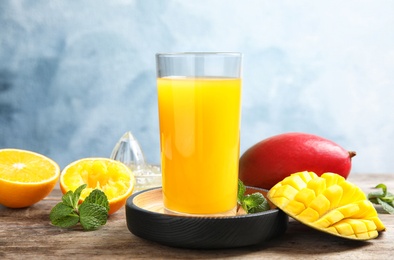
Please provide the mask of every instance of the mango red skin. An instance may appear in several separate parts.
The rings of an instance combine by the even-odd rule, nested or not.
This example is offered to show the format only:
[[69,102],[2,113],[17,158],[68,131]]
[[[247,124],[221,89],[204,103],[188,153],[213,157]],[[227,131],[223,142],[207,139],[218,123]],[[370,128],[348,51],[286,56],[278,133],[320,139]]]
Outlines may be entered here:
[[286,177],[294,173],[302,171],[310,171],[314,172],[319,176],[326,172],[331,172],[336,173],[342,176],[346,179],[350,173],[351,167],[351,158],[355,154],[349,154],[349,152],[337,144],[327,139],[311,134],[294,132],[276,135],[261,141],[244,152],[239,161],[239,178],[245,185],[263,188],[268,190]]

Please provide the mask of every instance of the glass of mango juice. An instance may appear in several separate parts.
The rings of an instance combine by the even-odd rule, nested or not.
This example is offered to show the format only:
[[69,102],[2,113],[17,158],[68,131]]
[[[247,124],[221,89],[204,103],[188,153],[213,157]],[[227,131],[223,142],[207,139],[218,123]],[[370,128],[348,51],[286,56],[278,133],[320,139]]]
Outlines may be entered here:
[[241,75],[242,53],[232,53],[190,52],[188,53],[161,53],[156,55],[158,106],[159,115],[163,202],[165,210],[172,213],[199,215],[235,215],[237,202],[239,149],[240,145],[241,93]]

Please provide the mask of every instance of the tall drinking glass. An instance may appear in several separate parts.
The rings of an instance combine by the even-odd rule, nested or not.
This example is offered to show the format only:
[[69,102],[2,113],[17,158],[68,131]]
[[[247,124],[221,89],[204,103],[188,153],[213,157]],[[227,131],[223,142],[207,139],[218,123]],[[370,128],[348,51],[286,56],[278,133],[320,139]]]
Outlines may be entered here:
[[156,55],[158,100],[160,131],[162,180],[164,208],[170,212],[203,215],[224,215],[235,214],[237,199],[239,150],[240,140],[241,88],[241,65],[242,55],[238,53],[165,53]]

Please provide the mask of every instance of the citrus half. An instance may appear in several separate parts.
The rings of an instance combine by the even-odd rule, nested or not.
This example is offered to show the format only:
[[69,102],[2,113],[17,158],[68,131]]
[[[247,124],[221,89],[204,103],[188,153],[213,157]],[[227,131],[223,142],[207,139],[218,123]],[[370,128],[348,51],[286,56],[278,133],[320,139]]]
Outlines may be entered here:
[[0,204],[10,208],[21,208],[30,206],[38,202],[47,196],[54,188],[58,180],[60,172],[60,169],[57,163],[43,155],[29,151],[17,149],[0,149]]
[[81,192],[80,203],[95,189],[99,189],[105,193],[108,199],[110,209],[108,214],[113,214],[125,205],[127,198],[132,194],[135,184],[135,178],[130,168],[121,162],[106,158],[84,158],[71,163],[63,169],[60,179],[60,188],[63,194],[67,193],[69,190],[74,191],[80,186],[87,183],[87,187]]

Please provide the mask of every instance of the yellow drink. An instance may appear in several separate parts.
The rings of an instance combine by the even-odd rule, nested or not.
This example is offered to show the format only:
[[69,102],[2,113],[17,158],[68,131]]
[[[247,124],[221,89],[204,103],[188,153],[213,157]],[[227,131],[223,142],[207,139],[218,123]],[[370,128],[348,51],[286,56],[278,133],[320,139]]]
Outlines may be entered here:
[[195,214],[212,214],[225,212],[235,209],[237,197],[240,123],[241,78],[193,78],[168,77],[157,79],[160,126],[161,155],[163,178],[163,194],[164,204],[167,209],[178,212],[185,212]]

